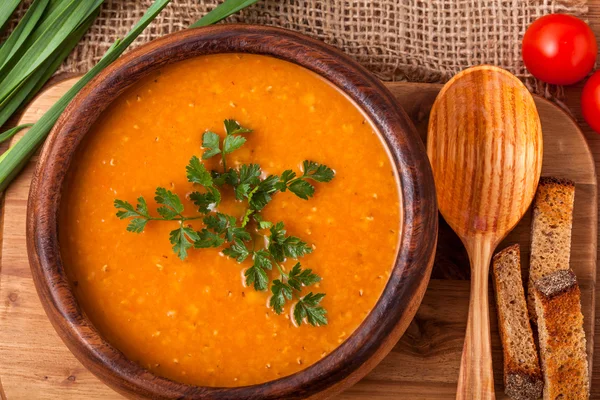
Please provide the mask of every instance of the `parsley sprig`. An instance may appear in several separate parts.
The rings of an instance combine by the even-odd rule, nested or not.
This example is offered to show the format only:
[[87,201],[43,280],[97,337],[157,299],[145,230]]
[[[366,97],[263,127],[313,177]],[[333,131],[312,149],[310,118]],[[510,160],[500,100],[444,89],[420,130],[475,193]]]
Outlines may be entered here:
[[[288,235],[283,222],[274,223],[264,220],[260,213],[273,198],[275,194],[289,191],[305,201],[314,196],[316,182],[330,182],[336,173],[325,165],[307,160],[302,163],[302,172],[298,174],[292,170],[286,170],[280,175],[264,176],[259,164],[243,164],[236,168],[227,168],[227,156],[244,145],[247,140],[244,134],[252,133],[251,129],[242,127],[236,120],[224,120],[225,138],[212,131],[206,131],[202,136],[203,161],[219,155],[223,171],[208,171],[198,156],[193,156],[186,167],[187,180],[197,189],[188,195],[198,214],[190,216],[184,215],[184,206],[178,195],[162,187],[156,188],[155,199],[158,216],[150,214],[146,200],[140,196],[135,206],[124,200],[114,200],[114,206],[118,209],[117,218],[130,220],[126,230],[135,233],[142,233],[149,221],[175,221],[179,226],[170,232],[169,237],[174,252],[180,259],[185,260],[190,249],[221,248],[224,255],[240,263],[250,259],[253,263],[244,273],[245,284],[259,291],[271,290],[269,305],[277,314],[283,313],[288,302],[296,301],[292,304],[294,320],[298,326],[305,322],[314,326],[327,325],[326,311],[320,303],[326,294],[309,292],[303,296],[303,288],[318,284],[322,278],[310,269],[304,268],[297,260],[312,252],[313,248],[299,237]],[[236,200],[247,203],[248,207],[240,219],[217,210],[222,199],[221,190],[225,185],[232,187]],[[197,231],[189,224],[190,220],[202,220],[203,227]],[[286,273],[285,264],[288,259],[296,260],[294,266]],[[278,274],[278,279],[270,279]]]
[[170,191],[159,186],[156,190],[154,199],[156,203],[162,205],[156,210],[161,217],[150,216],[146,200],[142,197],[138,197],[136,207],[126,201],[120,200],[114,200],[114,206],[119,210],[116,215],[119,219],[131,218],[126,230],[135,233],[139,233],[143,232],[148,222],[152,220],[158,220],[179,221],[179,228],[171,231],[169,236],[171,244],[173,244],[173,250],[183,261],[187,256],[187,250],[192,247],[194,243],[201,239],[198,233],[190,227],[185,225],[184,222],[201,218],[200,216],[186,217],[182,215],[184,207],[179,197]]
[[226,155],[229,154],[238,149],[246,142],[246,138],[239,134],[252,133],[251,129],[241,127],[237,121],[230,119],[224,121],[226,136],[222,143],[220,137],[217,133],[210,131],[204,132],[202,145],[206,150],[201,158],[208,159],[218,154],[221,154],[222,162],[224,171],[227,172]]

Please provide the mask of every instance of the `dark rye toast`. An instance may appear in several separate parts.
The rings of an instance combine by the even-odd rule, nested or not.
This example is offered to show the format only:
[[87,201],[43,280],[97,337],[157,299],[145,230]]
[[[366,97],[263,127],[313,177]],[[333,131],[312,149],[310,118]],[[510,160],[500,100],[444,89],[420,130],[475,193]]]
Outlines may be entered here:
[[504,385],[506,395],[515,400],[537,400],[542,396],[543,380],[537,351],[530,323],[521,272],[520,259],[520,248],[518,244],[509,247],[496,254],[493,259],[492,273],[496,300],[500,335],[503,349],[504,367]]
[[569,269],[571,245],[571,238],[575,184],[569,180],[550,177],[542,177],[539,183],[533,206],[532,235],[528,290],[528,307],[530,317],[535,324],[536,316],[533,287],[536,280],[556,271]]
[[544,400],[577,400],[589,398],[589,382],[585,335],[583,327],[583,316],[581,311],[580,292],[576,277],[572,270],[561,270],[550,274],[536,281],[534,286],[540,349],[540,356],[544,373]]

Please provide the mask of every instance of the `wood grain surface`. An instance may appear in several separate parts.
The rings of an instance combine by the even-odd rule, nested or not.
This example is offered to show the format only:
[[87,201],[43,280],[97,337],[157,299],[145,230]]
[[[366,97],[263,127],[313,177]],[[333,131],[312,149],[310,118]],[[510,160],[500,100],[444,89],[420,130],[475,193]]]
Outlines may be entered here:
[[430,114],[427,143],[427,151],[433,170],[440,213],[465,245],[471,263],[471,289],[468,319],[459,375],[457,399],[491,400],[495,399],[489,320],[488,282],[491,257],[497,246],[518,223],[532,202],[541,173],[543,145],[541,124],[533,97],[521,81],[507,71],[493,66],[476,66],[465,70],[454,76],[443,88],[437,97]]
[[[25,216],[29,185],[33,169],[34,159],[7,191],[3,210],[2,249],[0,264],[0,375],[3,399],[118,399],[122,398],[99,381],[76,360],[59,338],[45,315],[34,288],[25,249]],[[337,398],[342,399],[453,399],[455,395],[469,302],[469,265],[467,255],[458,238],[444,222],[440,221],[440,236],[432,280],[417,315],[400,341],[386,358],[364,379]],[[542,120],[545,142],[543,174],[569,177],[577,182],[574,223],[572,265],[582,285],[582,298],[589,355],[593,351],[594,292],[596,273],[596,239],[597,235],[596,206],[597,186],[593,158],[573,121],[548,101],[536,99]],[[424,140],[427,127],[429,111],[441,85],[396,83],[388,86],[414,122]],[[22,117],[23,122],[34,122],[69,86],[71,82],[66,81],[52,88],[34,102]],[[497,396],[502,400],[502,358],[495,311],[490,305],[493,358]],[[514,243],[521,243],[524,268],[528,268],[530,215],[528,214],[499,248]]]
[[[594,157],[594,162],[597,170],[600,169],[600,137],[599,133],[595,132],[587,125],[582,116],[580,99],[583,87],[585,82],[582,82],[564,89],[565,98],[563,100],[564,107],[568,110],[581,128],[592,153]],[[589,9],[587,16],[587,21],[594,32],[596,37],[600,39],[600,0],[588,0],[587,2]],[[595,374],[591,376],[591,398],[596,400],[600,399],[600,374]],[[595,326],[596,335],[600,335],[600,304],[596,301],[595,314],[596,321]],[[594,364],[600,366],[600,339],[595,341]],[[600,286],[596,285],[596,295],[600,296]]]

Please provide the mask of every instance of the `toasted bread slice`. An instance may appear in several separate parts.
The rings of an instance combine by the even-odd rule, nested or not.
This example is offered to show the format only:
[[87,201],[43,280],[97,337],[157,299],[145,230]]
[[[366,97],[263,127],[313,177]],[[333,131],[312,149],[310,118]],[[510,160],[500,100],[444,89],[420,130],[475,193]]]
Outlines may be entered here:
[[504,385],[506,395],[515,400],[537,400],[542,396],[543,380],[537,351],[530,323],[521,272],[520,259],[520,246],[516,244],[501,251],[494,256],[492,271],[499,324],[499,328],[503,350],[504,364]]
[[580,400],[589,398],[589,383],[585,333],[583,327],[583,318],[580,301],[580,291],[575,275],[572,270],[561,270],[550,274],[536,281],[534,285],[540,348],[540,354],[545,383],[543,400]]
[[573,207],[575,191],[574,183],[568,180],[549,177],[542,177],[539,183],[533,207],[532,236],[528,291],[528,306],[530,318],[535,322],[536,318],[535,304],[533,296],[533,286],[535,281],[555,271],[569,269]]

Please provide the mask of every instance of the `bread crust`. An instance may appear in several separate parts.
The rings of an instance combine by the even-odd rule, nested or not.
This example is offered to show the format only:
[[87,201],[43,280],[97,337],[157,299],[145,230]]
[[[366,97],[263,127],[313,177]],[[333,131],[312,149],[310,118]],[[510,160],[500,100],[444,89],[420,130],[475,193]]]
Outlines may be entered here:
[[581,312],[580,291],[575,275],[572,270],[561,270],[553,273],[535,282],[534,288],[539,332],[540,352],[544,374],[544,400],[569,399],[577,400],[589,398],[589,382],[585,335],[583,327],[583,316]]
[[520,259],[520,248],[517,244],[506,248],[495,255],[493,259],[492,271],[499,324],[500,335],[503,349],[504,367],[504,383],[506,395],[515,400],[537,400],[542,396],[543,380],[537,351],[529,319],[521,274]]
[[574,188],[575,187],[575,183],[571,180],[566,178],[562,178],[552,177],[546,176],[548,177],[541,177],[538,186],[542,186],[557,185],[563,187],[569,186]]
[[530,317],[536,324],[536,312],[533,286],[537,280],[555,271],[568,269],[570,261],[572,221],[575,190],[575,182],[565,179],[550,177],[541,177],[533,204],[532,236],[528,288],[528,309]]

